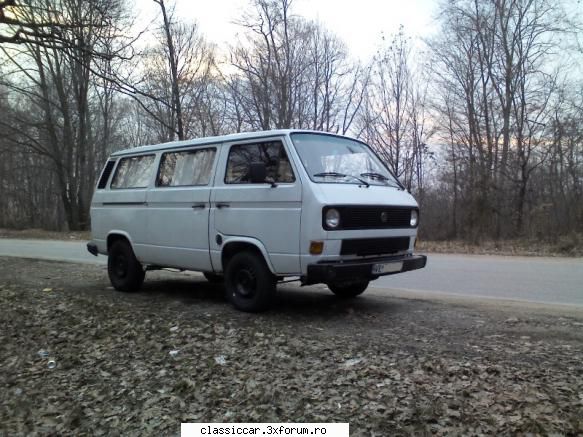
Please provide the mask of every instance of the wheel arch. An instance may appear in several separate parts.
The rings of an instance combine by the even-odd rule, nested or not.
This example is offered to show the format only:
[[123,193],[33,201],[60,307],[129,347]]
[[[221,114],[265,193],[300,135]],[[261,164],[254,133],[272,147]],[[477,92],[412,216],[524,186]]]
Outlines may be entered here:
[[258,240],[246,237],[238,237],[236,238],[230,238],[223,244],[221,252],[221,263],[222,271],[225,271],[227,263],[234,255],[243,251],[249,251],[254,252],[262,257],[272,274],[277,275],[277,274],[271,262],[267,251],[263,244]]
[[119,240],[123,240],[128,242],[133,250],[133,243],[131,238],[127,232],[119,230],[112,230],[107,234],[106,241],[106,246],[108,254],[110,252],[109,251],[114,242]]

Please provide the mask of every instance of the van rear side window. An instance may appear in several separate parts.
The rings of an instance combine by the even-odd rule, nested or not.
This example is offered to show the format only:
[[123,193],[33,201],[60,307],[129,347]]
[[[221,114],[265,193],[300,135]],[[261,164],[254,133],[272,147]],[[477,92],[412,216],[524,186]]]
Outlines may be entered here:
[[111,186],[112,189],[135,188],[146,188],[148,185],[154,172],[154,167],[155,155],[145,155],[143,156],[139,156],[123,158],[120,161],[117,167]]
[[216,149],[212,149],[201,149],[177,152],[164,153],[161,159],[160,166],[155,186],[164,187],[208,185],[211,175]]
[[103,171],[99,181],[98,184],[98,189],[104,189],[106,186],[114,166],[116,161],[115,160],[111,160],[109,161],[108,161]]

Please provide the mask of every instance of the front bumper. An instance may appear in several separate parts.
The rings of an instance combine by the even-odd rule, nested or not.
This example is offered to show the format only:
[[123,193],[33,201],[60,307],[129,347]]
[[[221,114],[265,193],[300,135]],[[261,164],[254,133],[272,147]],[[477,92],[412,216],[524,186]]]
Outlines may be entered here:
[[[382,276],[409,271],[425,267],[427,259],[426,255],[406,255],[404,256],[399,256],[359,260],[341,261],[329,261],[308,265],[307,272],[307,277],[303,278],[304,285],[342,281],[372,280]],[[373,266],[379,264],[394,264],[397,269],[381,273],[373,273]],[[399,269],[398,263],[403,263]]]

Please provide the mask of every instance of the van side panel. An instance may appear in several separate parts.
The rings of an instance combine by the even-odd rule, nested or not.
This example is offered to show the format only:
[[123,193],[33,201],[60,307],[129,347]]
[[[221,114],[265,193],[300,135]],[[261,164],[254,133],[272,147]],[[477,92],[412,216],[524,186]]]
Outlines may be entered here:
[[[220,234],[224,236],[242,236],[256,238],[265,246],[276,274],[296,274],[300,273],[299,254],[299,245],[301,206],[301,198],[299,193],[291,187],[284,187],[270,188],[267,186],[247,189],[216,188],[213,208],[214,216],[214,234]],[[220,253],[220,247],[211,237],[211,249]],[[225,203],[231,204],[228,208],[217,209],[216,204]]]
[[135,255],[140,261],[144,261],[144,245],[147,240],[147,231],[146,227],[147,219],[146,189],[141,189],[100,190],[96,191],[93,200],[91,209],[92,233],[94,239],[98,246],[98,250],[102,253],[106,253],[107,249],[106,244],[107,235],[113,230],[125,231],[131,238]]
[[147,221],[148,235],[146,251],[148,263],[162,266],[173,267],[202,271],[212,271],[209,252],[208,231],[210,187],[176,187],[174,188],[152,188],[147,195],[148,205],[148,217]]

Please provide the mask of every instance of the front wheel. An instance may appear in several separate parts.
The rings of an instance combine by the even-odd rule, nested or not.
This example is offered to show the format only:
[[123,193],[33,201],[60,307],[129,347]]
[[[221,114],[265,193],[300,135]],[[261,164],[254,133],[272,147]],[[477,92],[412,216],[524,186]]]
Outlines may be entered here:
[[363,293],[367,288],[369,284],[368,279],[363,281],[351,282],[343,282],[331,283],[327,284],[328,288],[336,295],[343,298],[352,298],[357,296]]
[[127,241],[121,240],[117,240],[110,247],[108,255],[108,274],[112,285],[117,291],[129,292],[138,291],[142,285],[145,275],[144,269],[140,263],[136,258],[130,245]]
[[259,312],[268,309],[274,298],[276,291],[276,279],[267,266],[262,256],[251,252],[240,252],[233,256],[228,263],[225,272],[225,287],[228,299],[237,309],[247,312]]

